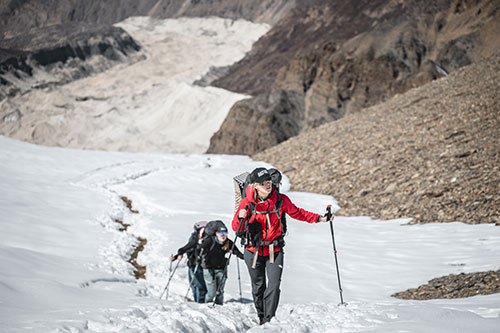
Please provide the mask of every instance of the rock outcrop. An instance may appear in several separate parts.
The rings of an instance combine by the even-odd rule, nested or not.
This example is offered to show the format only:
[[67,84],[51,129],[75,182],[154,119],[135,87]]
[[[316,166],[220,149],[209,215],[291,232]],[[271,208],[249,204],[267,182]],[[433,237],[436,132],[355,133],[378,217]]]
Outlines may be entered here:
[[74,24],[56,25],[35,30],[21,37],[3,40],[0,52],[0,100],[33,89],[42,89],[50,85],[60,85],[107,69],[120,62],[134,62],[141,59],[140,46],[132,37],[121,28],[108,26],[90,26],[72,23]]
[[337,214],[352,216],[370,216],[375,218],[386,219],[413,217],[412,223],[444,222],[459,221],[467,223],[495,223],[500,226],[500,177],[500,144],[498,140],[500,136],[500,51],[488,59],[462,68],[445,77],[409,91],[359,113],[351,113],[340,119],[303,133],[252,157],[270,163],[284,172],[291,179],[292,190],[328,194],[337,199],[342,209]]
[[[296,104],[297,97],[303,99],[300,118],[288,122],[296,121],[300,132],[362,110],[408,90],[417,87],[490,55],[500,47],[500,5],[493,1],[466,1],[458,0],[451,3],[447,1],[428,2],[414,1],[402,3],[390,1],[337,3],[330,6],[326,2],[316,1],[313,5],[296,9],[294,14],[280,21],[271,31],[258,41],[248,56],[230,69],[227,75],[215,81],[214,85],[246,93],[270,95],[269,91],[277,90],[281,96],[294,96],[294,103],[289,103],[279,100],[281,104]],[[214,153],[220,152],[240,154],[253,154],[259,151],[250,147],[271,147],[276,141],[268,141],[268,135],[253,136],[257,143],[243,145],[248,132],[257,126],[267,125],[267,129],[260,128],[259,132],[273,133],[276,124],[259,120],[258,109],[260,96],[245,102],[244,109],[238,111],[239,105],[234,106],[228,117],[241,118],[242,112],[250,112],[255,122],[242,123],[247,129],[230,126],[233,122],[228,119],[214,136],[208,151]],[[260,117],[265,118],[269,115],[265,111]]]
[[480,295],[487,295],[500,292],[500,270],[484,272],[452,274],[432,279],[427,284],[401,292],[396,293],[391,296],[402,299],[426,300],[433,299],[446,299],[470,297]]
[[257,97],[240,101],[234,104],[229,113],[231,115],[226,117],[221,127],[226,130],[216,132],[210,140],[210,146],[207,152],[211,154],[213,147],[217,147],[216,153],[231,154],[235,154],[234,147],[244,147],[249,151],[259,151],[284,141],[290,137],[299,134],[302,128],[304,107],[302,98],[292,91],[288,92],[276,90],[269,94],[263,94]]

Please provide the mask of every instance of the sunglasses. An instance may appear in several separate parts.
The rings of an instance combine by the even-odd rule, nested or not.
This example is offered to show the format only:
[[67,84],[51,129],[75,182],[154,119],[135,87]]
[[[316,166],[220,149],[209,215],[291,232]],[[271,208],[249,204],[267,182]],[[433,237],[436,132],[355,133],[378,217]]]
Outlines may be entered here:
[[261,183],[258,184],[261,186],[266,186],[271,184],[273,182],[270,180],[266,180],[268,181],[265,181]]
[[223,236],[228,237],[228,233],[226,232],[217,232],[218,237],[219,236]]

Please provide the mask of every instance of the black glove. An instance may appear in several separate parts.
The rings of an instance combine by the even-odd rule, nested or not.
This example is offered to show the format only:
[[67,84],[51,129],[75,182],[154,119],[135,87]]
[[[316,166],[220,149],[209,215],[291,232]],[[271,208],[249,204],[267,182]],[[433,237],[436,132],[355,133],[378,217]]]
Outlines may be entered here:
[[239,251],[235,251],[235,255],[240,259],[244,260],[244,255]]

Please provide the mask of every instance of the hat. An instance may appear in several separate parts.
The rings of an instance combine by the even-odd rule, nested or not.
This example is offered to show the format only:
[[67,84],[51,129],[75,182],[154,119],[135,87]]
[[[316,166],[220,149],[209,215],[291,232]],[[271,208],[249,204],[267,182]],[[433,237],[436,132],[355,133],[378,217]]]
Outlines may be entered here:
[[218,233],[228,233],[228,229],[224,226],[223,227],[222,225],[218,227],[216,231]]
[[266,168],[261,167],[255,169],[250,173],[249,177],[250,183],[259,183],[263,182],[267,180],[271,180],[272,179],[270,174]]

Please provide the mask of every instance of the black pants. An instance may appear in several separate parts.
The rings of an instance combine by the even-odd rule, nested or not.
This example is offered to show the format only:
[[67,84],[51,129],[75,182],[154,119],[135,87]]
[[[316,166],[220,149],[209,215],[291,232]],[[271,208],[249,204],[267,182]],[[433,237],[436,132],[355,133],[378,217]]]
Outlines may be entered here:
[[[284,258],[283,251],[275,252],[275,261],[272,265],[269,261],[269,256],[258,256],[255,269],[252,268],[253,258],[254,254],[247,250],[245,250],[244,257],[249,273],[251,279],[253,299],[259,318],[260,318],[267,322],[275,315],[279,301],[281,277],[283,269]],[[267,286],[266,283],[266,271],[267,273]]]

